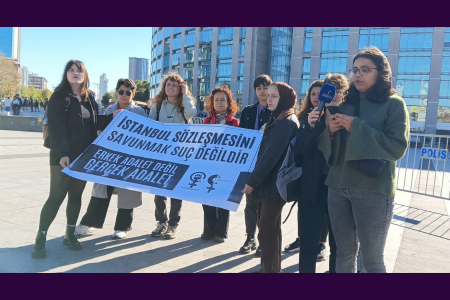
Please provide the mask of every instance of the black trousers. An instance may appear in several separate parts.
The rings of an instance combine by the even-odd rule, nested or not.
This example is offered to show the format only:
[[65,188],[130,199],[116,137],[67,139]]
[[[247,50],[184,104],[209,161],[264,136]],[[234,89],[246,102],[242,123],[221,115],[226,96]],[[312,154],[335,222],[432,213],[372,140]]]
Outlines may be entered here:
[[[88,207],[87,211],[81,220],[80,224],[96,228],[103,228],[103,226],[106,216],[109,205],[114,189],[115,188],[111,186],[107,186],[107,198],[105,199],[103,198],[91,197]],[[120,209],[119,207],[114,228],[114,230],[127,231],[132,229],[131,225],[133,220],[133,209]]]
[[246,205],[244,211],[245,217],[246,231],[247,235],[255,235],[256,231],[257,223],[257,203],[251,196],[251,194],[247,194],[246,197]]
[[325,185],[326,175],[321,175],[318,194],[315,203],[308,201],[299,201],[299,218],[301,231],[300,238],[300,246],[299,273],[316,273],[316,261],[320,242],[326,242],[326,235],[324,239],[324,221],[326,218],[328,225],[330,250],[329,269],[329,273],[335,273],[336,257],[336,245],[333,234],[330,221],[329,221],[327,200],[328,198],[328,187]]
[[[322,224],[320,236],[320,243],[326,243],[329,231],[329,220],[328,216],[329,215],[325,216]],[[299,238],[301,234],[300,219],[300,212],[298,212],[297,217],[298,215],[297,221],[298,219],[298,236]],[[299,205],[298,203],[297,201],[297,205]],[[328,206],[327,209],[328,211]]]
[[262,254],[261,259],[261,269],[263,273],[281,273],[281,255],[282,241],[281,218],[282,209],[286,202],[257,202],[258,208],[258,230],[259,228],[258,238]]
[[82,181],[71,177],[61,172],[63,168],[59,165],[50,165],[50,193],[48,198],[41,211],[40,217],[39,228],[40,231],[47,231],[56,216],[58,211],[66,196],[68,193],[68,201],[66,209],[67,225],[76,225],[80,210],[82,194],[86,185],[86,181]]
[[204,213],[204,228],[203,233],[213,236],[227,238],[227,233],[229,225],[229,210],[224,209],[210,206],[206,205],[202,205]]
[[170,209],[169,218],[167,216],[167,211],[166,207],[167,201],[167,197],[155,195],[154,201],[155,203],[155,216],[156,220],[160,223],[166,223],[168,220],[168,225],[173,227],[177,227],[181,217],[180,213],[181,215],[182,200],[171,198],[171,205]]

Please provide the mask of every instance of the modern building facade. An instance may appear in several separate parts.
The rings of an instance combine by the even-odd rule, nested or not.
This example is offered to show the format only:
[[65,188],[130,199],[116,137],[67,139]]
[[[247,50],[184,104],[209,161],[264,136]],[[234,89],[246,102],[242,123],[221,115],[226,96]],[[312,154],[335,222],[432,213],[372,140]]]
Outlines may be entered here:
[[203,101],[215,86],[227,84],[241,107],[258,101],[252,85],[255,78],[262,74],[269,74],[274,81],[282,81],[291,85],[300,97],[304,97],[310,83],[319,78],[324,78],[328,72],[346,73],[352,66],[352,59],[359,50],[369,46],[375,46],[381,49],[388,59],[392,69],[393,85],[399,95],[403,97],[407,105],[410,116],[412,131],[434,134],[450,134],[450,27],[257,27],[152,27],[151,65],[150,80],[152,98],[158,91],[162,75],[170,71],[176,71],[187,81],[191,90],[199,103],[198,108],[203,110]]
[[28,87],[29,79],[29,69],[26,67],[22,65],[17,65],[19,76],[20,74],[20,83],[19,85],[23,87]]
[[21,27],[0,27],[0,53],[4,55],[5,57],[16,61],[20,63],[20,55],[21,33]]
[[138,80],[143,81],[148,80],[149,72],[149,60],[144,58],[129,57],[129,78],[135,81]]
[[47,82],[46,78],[38,76],[37,74],[29,74],[28,77],[28,85],[33,87],[38,90],[43,90],[47,89]]
[[104,73],[100,76],[99,91],[99,98],[101,99],[108,90],[108,80],[105,73]]

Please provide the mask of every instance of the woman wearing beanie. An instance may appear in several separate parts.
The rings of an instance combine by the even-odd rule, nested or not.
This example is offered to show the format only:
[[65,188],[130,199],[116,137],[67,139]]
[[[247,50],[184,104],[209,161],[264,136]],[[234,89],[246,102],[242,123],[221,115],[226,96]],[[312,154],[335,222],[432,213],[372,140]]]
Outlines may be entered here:
[[290,142],[294,138],[299,126],[299,122],[294,112],[294,108],[297,100],[297,96],[293,88],[286,84],[281,82],[275,82],[269,86],[268,93],[268,105],[272,115],[265,128],[263,137],[260,147],[256,164],[254,170],[250,176],[242,192],[247,194],[251,193],[253,198],[257,201],[258,221],[259,232],[258,237],[262,253],[261,260],[261,273],[281,273],[281,249],[282,245],[281,220],[281,215],[282,209],[285,203],[278,191],[276,184],[277,175],[284,159]]

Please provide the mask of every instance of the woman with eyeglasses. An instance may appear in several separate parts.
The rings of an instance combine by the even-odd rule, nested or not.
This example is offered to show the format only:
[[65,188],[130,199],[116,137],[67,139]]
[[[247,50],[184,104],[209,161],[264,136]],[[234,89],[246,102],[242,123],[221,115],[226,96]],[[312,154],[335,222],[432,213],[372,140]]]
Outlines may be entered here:
[[318,147],[323,154],[330,168],[326,183],[328,187],[328,205],[331,222],[337,246],[336,273],[354,273],[356,256],[358,251],[358,240],[362,253],[364,272],[371,273],[385,273],[384,250],[388,230],[393,214],[393,205],[395,193],[396,162],[405,154],[408,144],[409,130],[409,116],[404,100],[395,94],[392,84],[391,68],[385,55],[375,46],[358,51],[353,60],[353,68],[349,70],[351,81],[346,101],[339,105],[340,112],[332,116],[319,139]]
[[94,98],[94,94],[89,88],[89,79],[87,70],[83,63],[77,60],[71,60],[65,66],[61,83],[57,87],[49,100],[48,109],[48,137],[44,144],[50,148],[50,194],[42,209],[40,216],[39,228],[32,253],[33,258],[46,258],[46,251],[45,247],[47,232],[67,194],[68,198],[66,213],[67,222],[63,245],[72,250],[82,250],[82,245],[75,237],[74,232],[81,205],[82,194],[86,185],[86,181],[75,179],[61,172],[66,167],[70,167],[70,163],[74,161],[95,139],[97,135],[98,106]]
[[[216,87],[208,98],[205,106],[209,116],[204,120],[204,124],[219,124],[237,127],[239,127],[240,121],[233,116],[240,110],[232,97],[232,94],[227,85],[220,87]],[[229,221],[229,210],[202,204],[204,212],[204,226],[203,233],[201,236],[202,239],[207,240],[214,238],[216,243],[223,243],[228,236],[227,236]]]
[[[163,76],[160,85],[160,92],[147,104],[150,108],[150,113],[149,117],[154,120],[164,123],[175,123],[188,124],[191,118],[197,114],[194,97],[192,97],[187,84],[179,74],[172,72]],[[158,223],[155,229],[152,233],[152,237],[163,237],[166,239],[172,239],[176,237],[178,224],[179,224],[182,204],[182,200],[171,198],[171,205],[168,219],[166,209],[167,197],[155,195],[155,218]]]
[[[79,236],[92,233],[95,228],[103,228],[104,223],[111,198],[115,187],[95,183],[93,187],[92,194],[88,208],[80,223],[75,230],[76,235]],[[117,187],[118,201],[118,209],[114,229],[113,239],[121,239],[125,238],[132,227],[133,215],[133,209],[142,205],[142,193]],[[118,97],[118,101],[105,109],[105,116],[109,116],[108,123],[122,110],[126,110],[141,116],[147,117],[145,111],[134,103],[133,99],[137,87],[133,80],[129,79],[119,79],[116,86],[116,97]]]

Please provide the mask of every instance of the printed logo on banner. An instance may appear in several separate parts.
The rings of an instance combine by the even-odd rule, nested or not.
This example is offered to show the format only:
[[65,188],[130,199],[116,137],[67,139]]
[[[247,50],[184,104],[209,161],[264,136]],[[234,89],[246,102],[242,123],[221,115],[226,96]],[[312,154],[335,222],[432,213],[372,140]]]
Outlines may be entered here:
[[216,175],[218,174],[214,175],[213,175],[208,178],[208,182],[210,185],[211,186],[207,187],[207,193],[209,193],[213,190],[215,190],[214,185],[218,184],[217,180],[220,179],[220,175]]
[[192,181],[189,185],[189,186],[191,189],[196,186],[197,186],[197,183],[201,182],[201,180],[206,178],[206,174],[202,172],[196,172],[192,174],[191,173],[190,180]]

